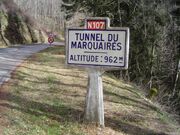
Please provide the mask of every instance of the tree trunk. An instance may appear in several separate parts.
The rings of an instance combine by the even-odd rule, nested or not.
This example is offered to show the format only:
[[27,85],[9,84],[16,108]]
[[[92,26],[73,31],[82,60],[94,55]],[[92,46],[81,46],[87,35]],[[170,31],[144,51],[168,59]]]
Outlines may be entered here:
[[155,49],[155,45],[152,46],[151,55],[152,58],[151,59],[151,63],[150,67],[151,65],[150,70],[150,75],[149,88],[152,89],[153,81],[153,76],[154,78],[153,73],[153,67],[154,55]]
[[[180,59],[177,65],[177,69],[176,72],[177,70],[176,74],[173,88],[173,97],[176,93],[176,88],[179,76],[180,68]],[[180,93],[180,91],[178,92]],[[180,96],[180,94],[178,95]]]

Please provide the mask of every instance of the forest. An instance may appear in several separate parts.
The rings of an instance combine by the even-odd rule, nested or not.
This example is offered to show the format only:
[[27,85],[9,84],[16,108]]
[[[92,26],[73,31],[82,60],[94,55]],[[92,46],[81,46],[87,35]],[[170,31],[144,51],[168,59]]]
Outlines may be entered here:
[[147,97],[166,105],[168,110],[180,114],[180,81],[179,77],[180,67],[180,2],[177,0],[110,0],[35,0],[37,1],[29,0],[13,0],[21,9],[29,14],[40,23],[49,28],[50,31],[63,31],[65,26],[83,26],[85,17],[110,17],[112,27],[130,27],[130,45],[129,66],[128,70],[110,71],[110,73],[123,80],[135,83],[143,88],[148,92]]

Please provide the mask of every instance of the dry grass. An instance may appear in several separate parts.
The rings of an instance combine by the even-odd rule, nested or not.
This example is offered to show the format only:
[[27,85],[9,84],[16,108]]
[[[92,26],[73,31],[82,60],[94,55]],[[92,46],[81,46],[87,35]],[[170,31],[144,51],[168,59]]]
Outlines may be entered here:
[[144,95],[140,93],[136,87],[118,80],[112,78],[106,74],[103,77],[104,92],[105,112],[105,123],[106,127],[104,128],[97,127],[93,125],[87,125],[83,123],[83,114],[86,90],[87,82],[87,75],[85,71],[77,69],[67,68],[64,65],[64,47],[53,47],[35,55],[24,62],[16,71],[8,84],[3,86],[0,95],[0,110],[6,110],[1,112],[4,122],[0,127],[3,135],[78,135],[85,135],[83,134],[92,135],[154,135],[179,134],[177,123],[171,118],[169,118],[168,114],[157,107],[144,98]]

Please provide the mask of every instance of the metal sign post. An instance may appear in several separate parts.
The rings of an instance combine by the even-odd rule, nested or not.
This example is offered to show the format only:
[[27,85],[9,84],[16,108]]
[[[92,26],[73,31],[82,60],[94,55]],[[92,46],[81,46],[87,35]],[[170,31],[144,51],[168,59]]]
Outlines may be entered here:
[[97,123],[102,126],[104,126],[104,113],[103,96],[102,75],[104,71],[109,70],[116,69],[114,70],[121,69],[128,69],[129,41],[129,28],[111,28],[109,18],[89,18],[85,20],[85,28],[68,28],[66,32],[66,64],[69,66],[85,68],[87,69],[89,74],[88,79],[88,86],[86,100],[85,117],[85,121],[93,123]]

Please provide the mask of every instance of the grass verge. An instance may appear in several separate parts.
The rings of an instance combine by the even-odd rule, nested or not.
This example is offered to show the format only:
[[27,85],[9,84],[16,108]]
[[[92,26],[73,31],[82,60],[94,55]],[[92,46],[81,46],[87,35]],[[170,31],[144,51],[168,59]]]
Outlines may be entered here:
[[0,107],[1,113],[4,123],[0,127],[3,135],[87,135],[94,135],[98,134],[105,135],[141,135],[180,134],[177,122],[170,117],[166,112],[162,111],[159,107],[154,105],[146,99],[142,93],[134,86],[124,83],[105,74],[103,77],[104,99],[105,107],[105,123],[106,127],[102,129],[93,125],[85,125],[83,122],[83,114],[86,90],[87,82],[87,75],[85,71],[77,69],[67,68],[64,66],[65,60],[64,51],[64,47],[52,47],[34,55],[28,59],[14,72],[11,80],[1,88],[0,97]]

